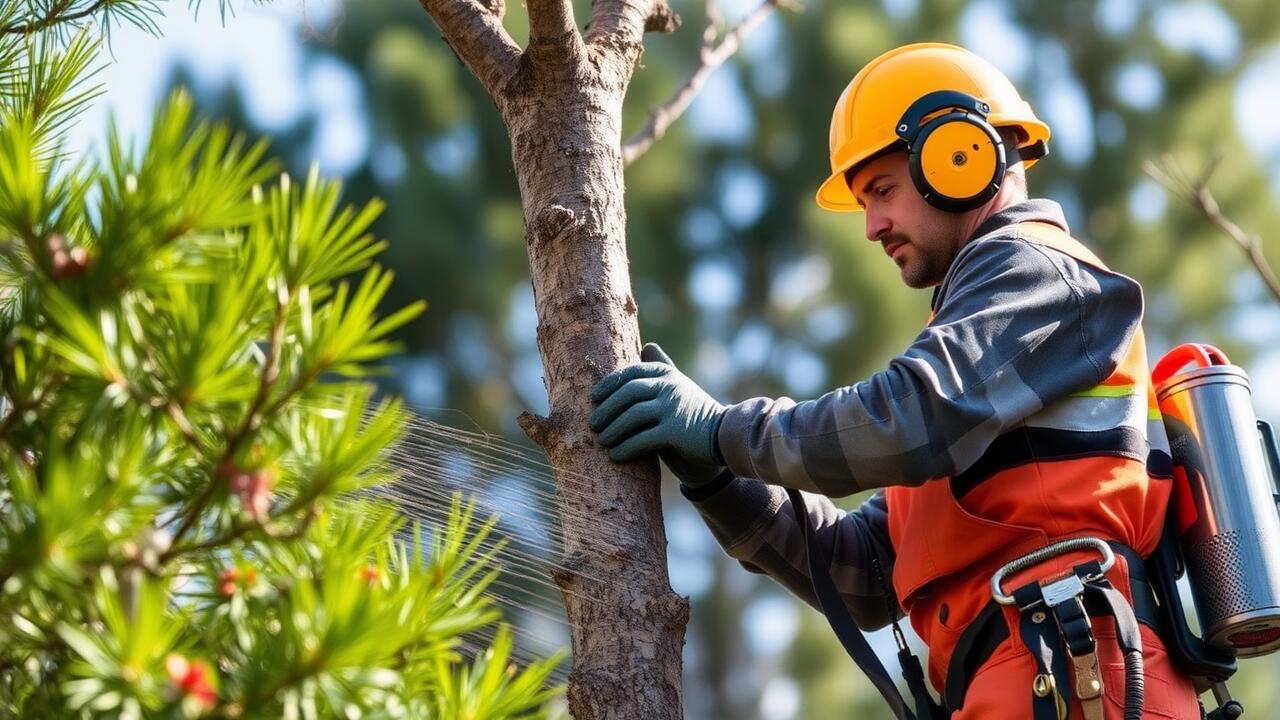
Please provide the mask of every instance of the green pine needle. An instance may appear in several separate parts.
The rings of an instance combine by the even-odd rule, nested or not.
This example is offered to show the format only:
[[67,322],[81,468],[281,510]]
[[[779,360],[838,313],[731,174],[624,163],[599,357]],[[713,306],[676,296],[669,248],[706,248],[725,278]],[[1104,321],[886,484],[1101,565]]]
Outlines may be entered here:
[[397,508],[370,491],[397,480],[387,457],[409,418],[401,400],[375,398],[374,365],[399,348],[392,335],[424,311],[422,302],[379,315],[395,277],[374,263],[385,244],[370,232],[382,204],[343,205],[341,187],[312,169],[300,184],[281,174],[264,145],[197,118],[191,96],[178,90],[157,106],[149,139],[136,144],[111,125],[100,164],[64,152],[66,133],[102,91],[94,81],[103,37],[120,21],[154,31],[160,4],[146,0],[0,0],[0,331],[8,340],[0,348],[0,689],[0,713],[27,718],[258,717],[541,717],[557,691],[549,682],[560,656],[521,669],[512,665],[512,634],[499,628],[489,649],[469,658],[466,642],[502,620],[488,592],[499,574],[493,518],[478,518],[475,504],[455,496],[443,527],[408,526]]

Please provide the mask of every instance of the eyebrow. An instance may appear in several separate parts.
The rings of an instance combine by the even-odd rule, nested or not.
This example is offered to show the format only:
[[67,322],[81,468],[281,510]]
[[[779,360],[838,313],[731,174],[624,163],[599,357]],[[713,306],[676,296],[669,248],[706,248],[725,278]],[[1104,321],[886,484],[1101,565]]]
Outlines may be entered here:
[[863,195],[869,194],[873,186],[879,181],[886,178],[891,177],[888,173],[881,173],[872,177],[863,187],[861,193]]

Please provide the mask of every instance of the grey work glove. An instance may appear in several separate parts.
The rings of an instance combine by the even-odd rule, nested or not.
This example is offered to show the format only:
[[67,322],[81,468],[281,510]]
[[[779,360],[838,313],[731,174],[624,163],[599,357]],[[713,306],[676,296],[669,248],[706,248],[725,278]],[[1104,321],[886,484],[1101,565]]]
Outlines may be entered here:
[[607,375],[592,389],[591,399],[599,405],[589,418],[589,428],[596,433],[599,444],[610,450],[609,455],[614,462],[630,462],[655,451],[684,484],[694,487],[710,483],[725,469],[716,444],[716,434],[725,408],[680,371],[658,345],[650,343],[643,346],[640,363],[628,366]]

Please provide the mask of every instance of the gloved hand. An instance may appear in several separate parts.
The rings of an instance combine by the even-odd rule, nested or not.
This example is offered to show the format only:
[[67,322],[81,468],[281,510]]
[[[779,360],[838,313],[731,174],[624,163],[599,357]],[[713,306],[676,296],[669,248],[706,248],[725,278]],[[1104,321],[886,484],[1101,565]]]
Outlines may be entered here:
[[649,343],[642,348],[641,363],[628,366],[607,375],[592,389],[591,399],[599,405],[589,418],[589,428],[596,433],[599,444],[609,450],[610,459],[616,462],[630,462],[654,451],[687,486],[705,485],[716,478],[723,469],[723,461],[718,452],[715,436],[724,412],[724,406],[712,398],[695,383],[679,371],[657,344]]

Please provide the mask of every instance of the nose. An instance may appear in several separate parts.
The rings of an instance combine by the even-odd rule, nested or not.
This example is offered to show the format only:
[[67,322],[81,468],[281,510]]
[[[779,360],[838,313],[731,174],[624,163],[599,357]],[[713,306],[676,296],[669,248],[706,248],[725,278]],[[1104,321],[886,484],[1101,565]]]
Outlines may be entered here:
[[874,242],[879,242],[883,236],[891,230],[893,224],[884,214],[869,208],[865,211],[865,233],[868,240]]

